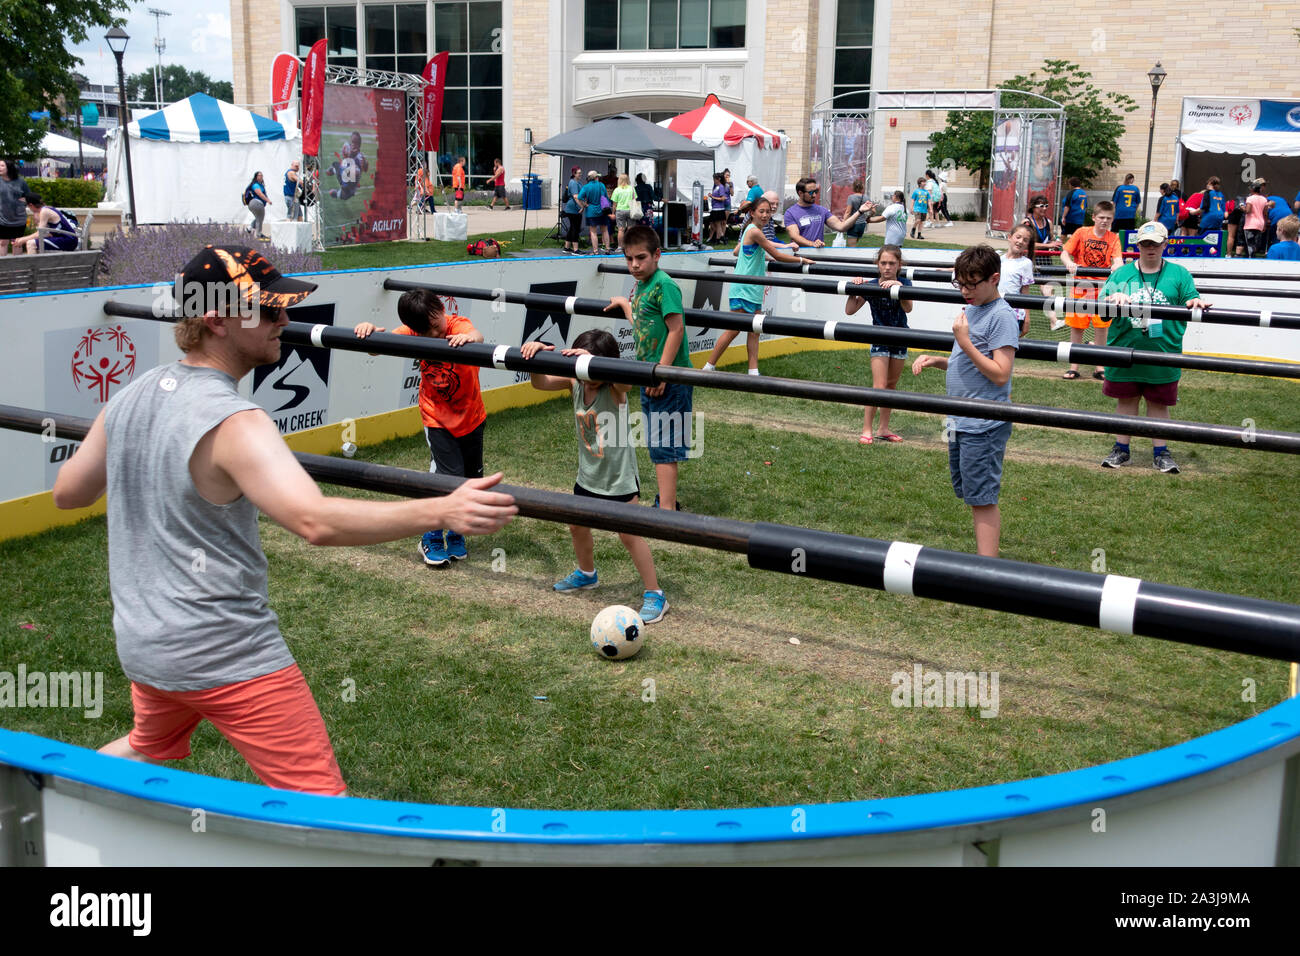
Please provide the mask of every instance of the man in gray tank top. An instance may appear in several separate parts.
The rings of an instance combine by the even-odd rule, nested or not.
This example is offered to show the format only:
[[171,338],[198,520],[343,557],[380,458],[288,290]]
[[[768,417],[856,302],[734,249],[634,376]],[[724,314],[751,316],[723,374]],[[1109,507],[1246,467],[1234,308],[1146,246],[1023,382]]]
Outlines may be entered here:
[[188,757],[190,734],[206,718],[231,741],[265,784],[285,789],[340,795],[346,789],[319,711],[281,635],[267,596],[267,562],[259,542],[258,511],[315,545],[363,545],[407,537],[427,527],[450,527],[466,535],[498,531],[517,512],[512,497],[488,490],[503,476],[471,479],[447,497],[384,503],[325,497],[293,456],[266,411],[237,394],[238,381],[255,367],[279,360],[286,310],[316,289],[314,284],[283,277],[256,249],[207,246],[187,264],[176,293],[184,317],[174,331],[184,358],[146,373],[115,396],[99,414],[78,452],[61,468],[53,491],[58,508],[86,507],[107,492],[108,558],[118,656],[131,683],[135,716],[133,732],[101,748],[103,753],[153,762]]

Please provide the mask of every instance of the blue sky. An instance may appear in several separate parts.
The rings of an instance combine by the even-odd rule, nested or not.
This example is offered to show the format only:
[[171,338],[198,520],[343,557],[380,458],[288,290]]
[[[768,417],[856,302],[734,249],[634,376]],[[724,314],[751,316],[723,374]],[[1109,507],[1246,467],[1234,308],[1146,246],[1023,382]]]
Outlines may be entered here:
[[[155,18],[146,12],[149,6],[168,11],[173,15],[161,18],[162,35],[167,44],[162,56],[163,64],[182,64],[186,69],[201,71],[218,80],[232,80],[231,34],[228,0],[147,0],[131,5],[124,28],[130,37],[124,59],[124,69],[128,75],[152,68],[158,59],[153,45],[156,33]],[[116,81],[115,60],[103,38],[104,30],[96,27],[84,43],[69,47],[70,52],[82,59],[84,64],[78,69],[92,82],[113,85]]]

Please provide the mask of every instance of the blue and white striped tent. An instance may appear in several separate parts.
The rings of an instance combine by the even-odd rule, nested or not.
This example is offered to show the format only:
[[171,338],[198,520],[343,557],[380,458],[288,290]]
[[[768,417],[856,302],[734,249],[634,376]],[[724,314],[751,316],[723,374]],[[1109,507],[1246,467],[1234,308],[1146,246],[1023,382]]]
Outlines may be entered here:
[[301,135],[293,124],[284,125],[203,94],[196,94],[126,125],[108,133],[108,201],[125,208],[128,202],[123,142],[130,139],[138,223],[161,223],[185,221],[248,222],[249,215],[240,198],[255,172],[263,172],[271,204],[266,211],[268,223],[286,217],[282,188],[283,178],[290,162],[301,157]]
[[132,138],[184,143],[248,143],[286,139],[286,130],[280,123],[201,93],[197,93],[130,123],[127,129]]

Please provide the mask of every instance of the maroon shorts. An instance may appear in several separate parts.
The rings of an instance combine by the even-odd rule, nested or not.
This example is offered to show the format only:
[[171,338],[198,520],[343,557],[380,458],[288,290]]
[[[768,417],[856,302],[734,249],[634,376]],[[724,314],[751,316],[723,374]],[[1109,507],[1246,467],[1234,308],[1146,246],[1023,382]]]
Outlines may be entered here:
[[1115,399],[1136,398],[1145,398],[1149,401],[1168,406],[1174,406],[1177,402],[1179,384],[1177,381],[1163,384],[1154,384],[1135,382],[1114,382],[1107,379],[1103,384],[1102,391],[1104,395]]

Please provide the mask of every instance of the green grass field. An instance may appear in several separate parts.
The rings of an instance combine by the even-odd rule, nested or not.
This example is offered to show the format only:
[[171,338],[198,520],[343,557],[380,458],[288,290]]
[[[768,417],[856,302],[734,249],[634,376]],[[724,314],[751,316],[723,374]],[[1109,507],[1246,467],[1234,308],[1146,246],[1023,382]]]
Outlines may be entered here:
[[[273,607],[318,699],[351,790],[356,796],[495,806],[584,808],[690,808],[872,798],[980,785],[1066,771],[1163,747],[1244,719],[1283,699],[1288,672],[1284,663],[751,570],[742,556],[651,542],[671,609],[638,658],[613,664],[595,656],[586,637],[590,619],[607,603],[637,603],[641,585],[614,534],[596,534],[599,590],[556,595],[550,585],[574,566],[565,527],[521,518],[490,539],[471,539],[469,560],[443,570],[423,566],[413,540],[355,549],[312,548],[264,520]],[[1173,444],[1183,474],[1169,477],[1150,468],[1150,442],[1138,439],[1128,469],[1102,471],[1109,436],[1017,426],[1008,449],[1002,496],[1003,556],[1073,569],[1106,571],[1187,586],[1300,603],[1300,526],[1294,505],[1295,462],[1286,455]],[[682,467],[679,498],[689,510],[973,551],[970,513],[951,493],[939,418],[898,412],[891,422],[905,443],[859,447],[860,408],[698,389],[695,405],[705,424],[703,457]],[[0,661],[4,669],[103,671],[107,699],[102,719],[86,720],[78,710],[9,710],[3,725],[94,748],[130,729],[130,693],[114,654],[103,519],[0,545]],[[576,452],[569,405],[563,400],[495,414],[488,421],[485,459],[514,483],[567,491],[573,486]],[[1295,382],[1195,373],[1184,375],[1182,418],[1299,431],[1300,409]],[[891,675],[919,664],[927,670],[999,672],[1000,714],[985,720],[973,709],[908,709],[891,706]],[[1013,383],[1016,401],[1114,411],[1094,381],[1063,382],[1056,365],[1022,362]],[[764,374],[860,384],[870,383],[864,348],[763,359]],[[242,780],[254,779],[236,752],[204,724],[183,769]],[[363,449],[357,457],[425,471],[429,453],[419,437]],[[941,393],[944,376],[931,371],[902,387]],[[641,452],[642,489],[653,498],[653,471]]]

